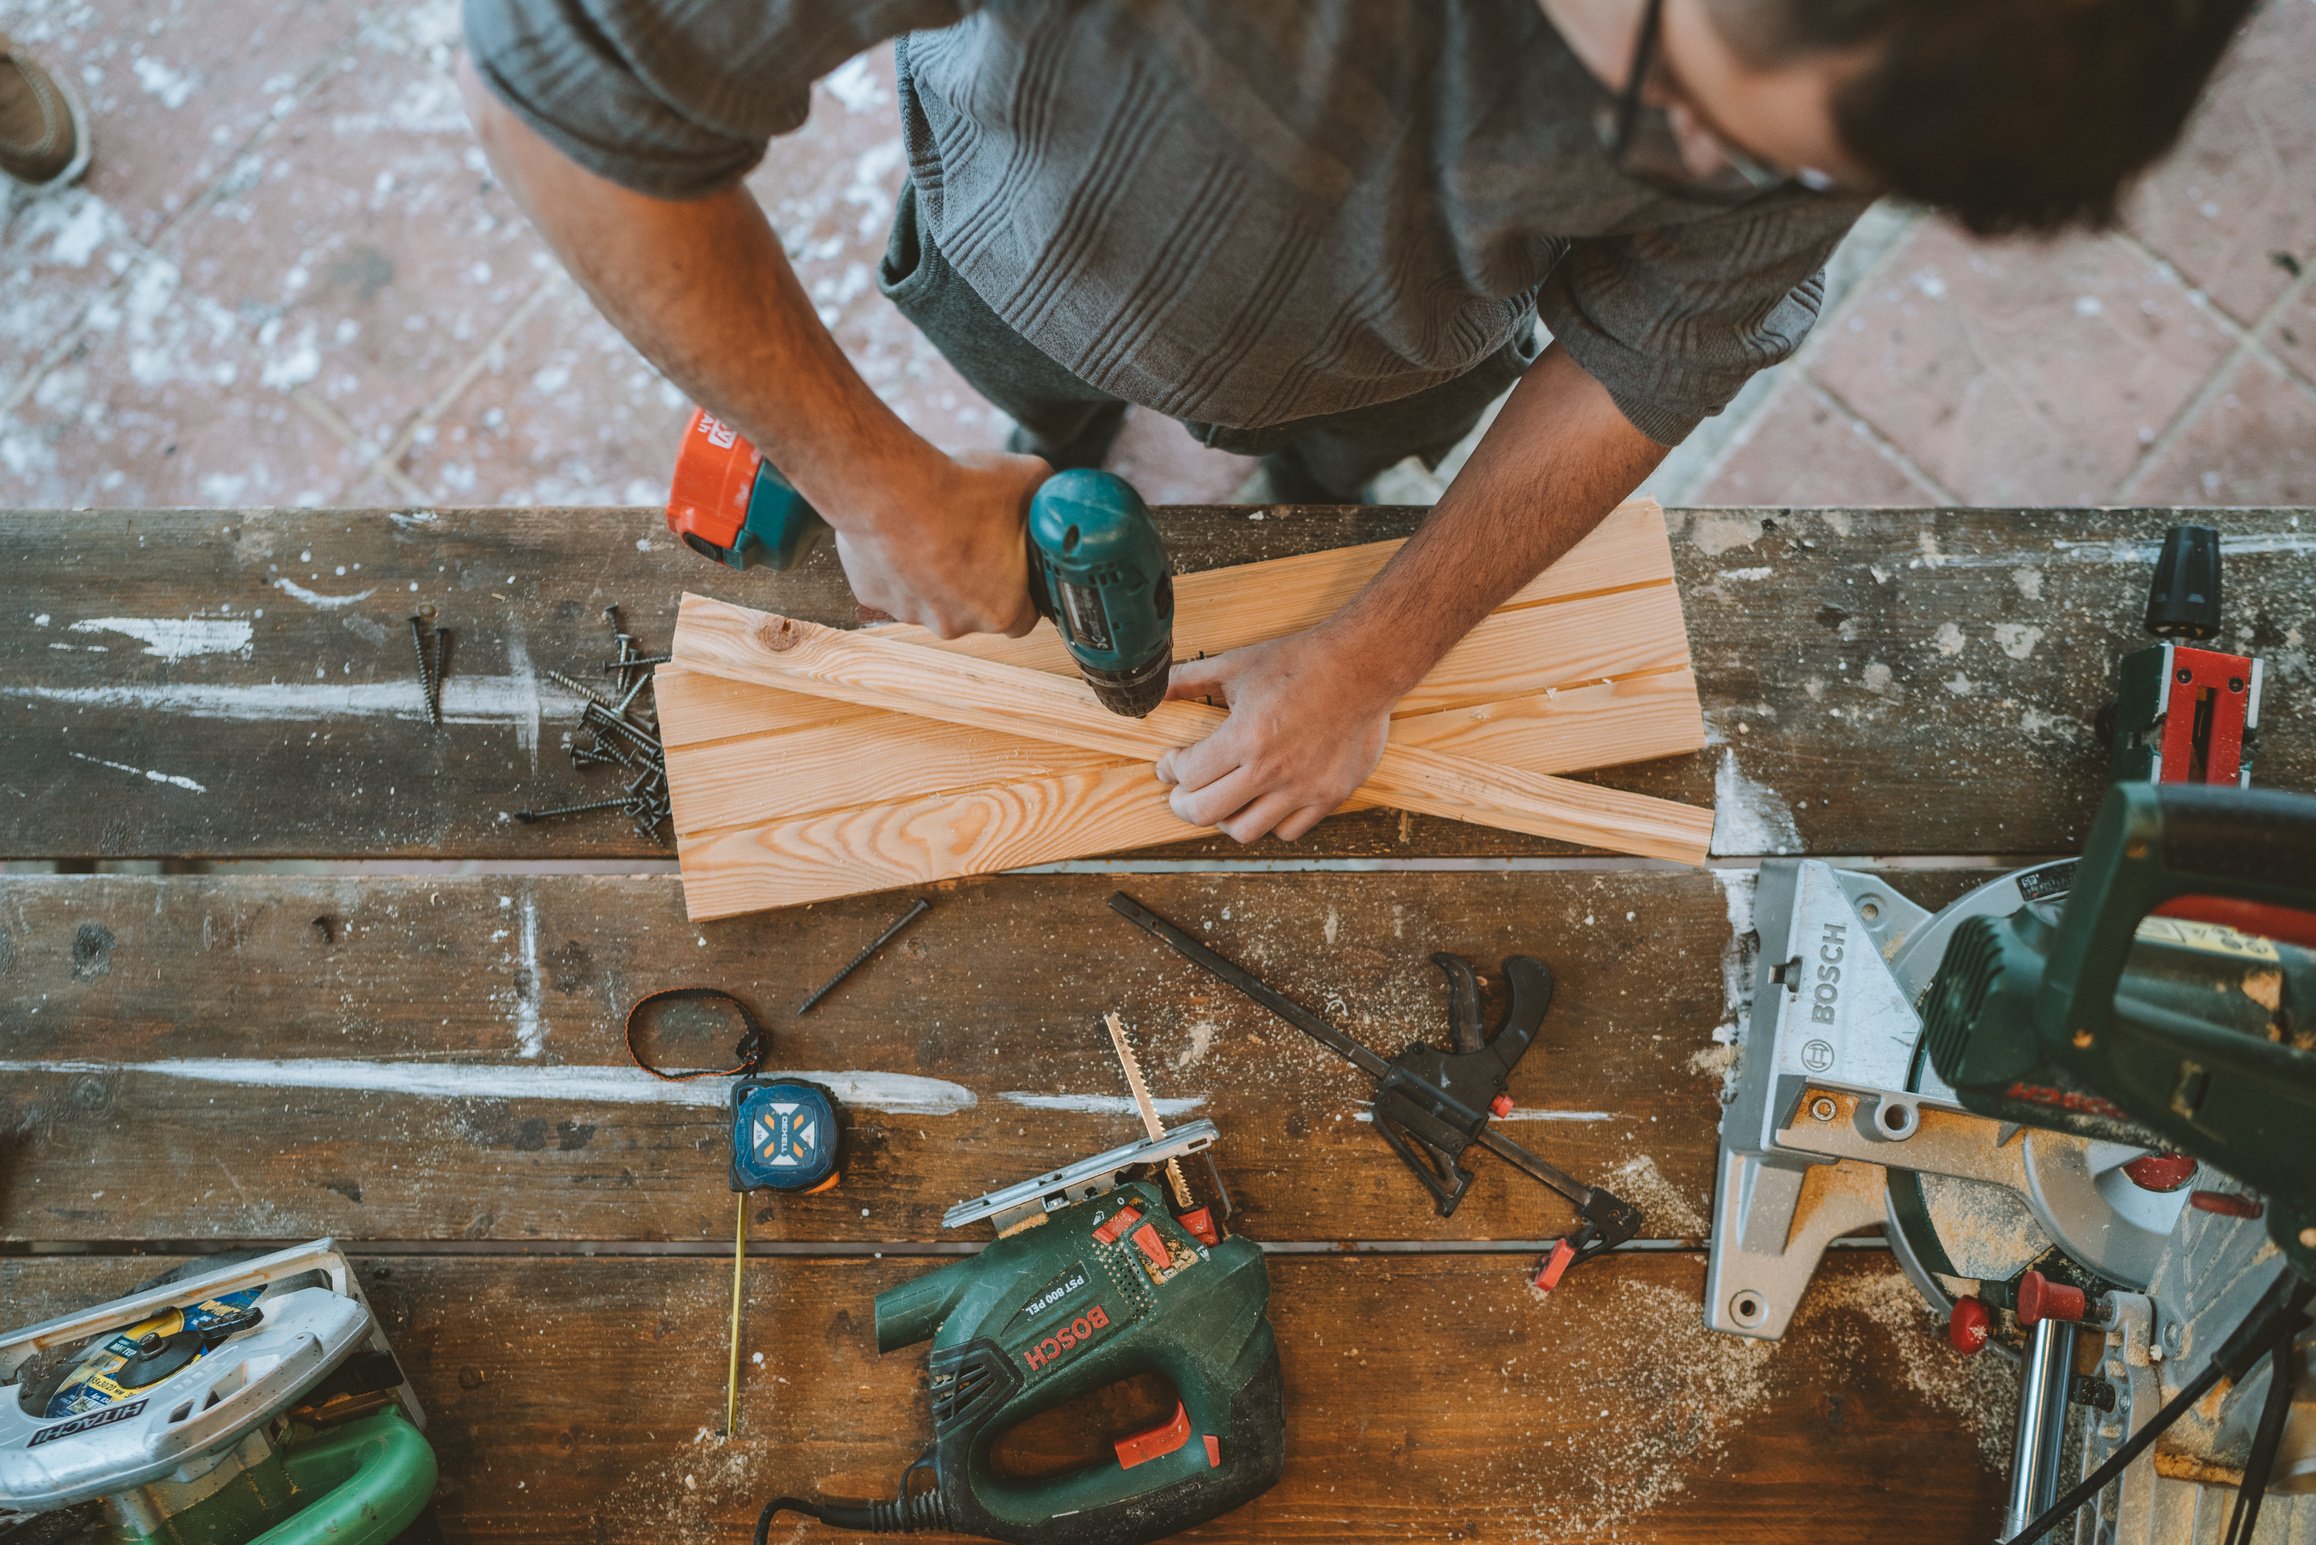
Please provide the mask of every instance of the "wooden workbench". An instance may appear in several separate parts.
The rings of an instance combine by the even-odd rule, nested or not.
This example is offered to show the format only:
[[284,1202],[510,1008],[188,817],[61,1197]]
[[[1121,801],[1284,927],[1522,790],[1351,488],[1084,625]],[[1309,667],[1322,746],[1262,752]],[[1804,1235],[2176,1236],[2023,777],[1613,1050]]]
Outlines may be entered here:
[[[465,1539],[737,1541],[778,1489],[885,1495],[926,1431],[917,1355],[874,1355],[871,1295],[933,1263],[945,1205],[1133,1135],[1099,1013],[1119,1009],[1143,1046],[1155,1092],[1215,1118],[1246,1231],[1268,1243],[1290,1403],[1290,1470],[1278,1488],[1201,1540],[1760,1541],[1980,1541],[1993,1527],[2012,1411],[2009,1369],[1949,1355],[1884,1253],[1842,1251],[1779,1346],[1709,1335],[1698,1318],[1717,1096],[1742,987],[1754,858],[1795,851],[1903,863],[1903,888],[1935,904],[1995,868],[2079,843],[2104,761],[2090,724],[2136,628],[2163,511],[1675,512],[1672,526],[1714,744],[1699,757],[1610,773],[1611,783],[1720,805],[1722,870],[1692,873],[1389,812],[1330,820],[1297,847],[1202,842],[1071,873],[1003,876],[939,890],[932,914],[806,1021],[783,1012],[900,907],[882,896],[694,928],[666,856],[612,818],[521,826],[510,811],[601,793],[558,749],[577,706],[542,670],[587,675],[606,654],[605,602],[656,650],[684,587],[833,622],[852,613],[832,566],[785,580],[731,576],[674,547],[650,511],[22,513],[0,518],[0,858],[230,861],[205,873],[0,875],[0,1320],[12,1325],[126,1289],[173,1253],[334,1234],[347,1243],[431,1414],[446,1527]],[[1519,1139],[1648,1209],[1647,1246],[1582,1269],[1545,1302],[1525,1289],[1527,1259],[1566,1215],[1491,1160],[1457,1216],[1441,1222],[1365,1123],[1353,1073],[1158,948],[1102,905],[1120,883],[1381,1048],[1444,1032],[1444,994],[1428,953],[1539,953],[1559,972],[1559,999],[1518,1079]],[[632,998],[680,982],[733,987],[765,1012],[779,1066],[837,1076],[853,1098],[845,1188],[756,1210],[742,1438],[719,1440],[731,1202],[715,1088],[654,1086],[626,1068],[618,1023]],[[2306,732],[2316,513],[2226,512],[2228,609],[2239,639],[2269,660],[2262,783],[2316,787],[2316,737]],[[1408,532],[1419,511],[1183,509],[1164,515],[1178,563],[1198,569]],[[454,633],[442,729],[424,723],[405,617],[423,603]],[[675,1017],[668,1054],[709,1060],[730,1044],[725,1025]]]

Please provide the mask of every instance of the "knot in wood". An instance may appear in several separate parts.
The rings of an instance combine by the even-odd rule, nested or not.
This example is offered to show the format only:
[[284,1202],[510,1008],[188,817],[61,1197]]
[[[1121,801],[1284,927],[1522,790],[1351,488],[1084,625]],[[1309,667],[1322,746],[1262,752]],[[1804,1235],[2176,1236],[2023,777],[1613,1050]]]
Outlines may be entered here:
[[786,652],[802,642],[802,630],[791,618],[769,618],[757,630],[757,641],[770,652]]

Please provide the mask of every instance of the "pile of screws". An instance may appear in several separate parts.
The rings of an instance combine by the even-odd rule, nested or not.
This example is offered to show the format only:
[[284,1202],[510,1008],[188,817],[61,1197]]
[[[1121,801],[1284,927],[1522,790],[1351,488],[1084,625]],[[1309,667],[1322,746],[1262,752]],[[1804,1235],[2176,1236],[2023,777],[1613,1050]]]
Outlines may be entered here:
[[426,710],[432,724],[439,726],[444,723],[441,705],[442,683],[446,668],[450,631],[433,626],[434,608],[428,605],[408,618]]
[[659,736],[655,706],[649,703],[653,666],[669,663],[670,655],[641,655],[634,637],[622,627],[616,604],[603,609],[615,643],[616,657],[600,667],[613,681],[610,695],[554,670],[543,674],[585,699],[580,729],[565,741],[575,768],[616,767],[627,779],[620,797],[516,812],[514,818],[525,823],[598,812],[617,812],[628,816],[640,835],[664,843],[663,829],[672,821],[663,748]]

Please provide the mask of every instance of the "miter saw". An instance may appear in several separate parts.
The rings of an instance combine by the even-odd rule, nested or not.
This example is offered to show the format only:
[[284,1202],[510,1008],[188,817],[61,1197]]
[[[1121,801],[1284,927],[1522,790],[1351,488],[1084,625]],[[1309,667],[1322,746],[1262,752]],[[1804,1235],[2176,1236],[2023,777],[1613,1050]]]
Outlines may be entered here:
[[[2243,789],[2257,741],[2260,668],[2252,658],[2194,646],[2218,632],[2218,539],[2205,528],[2175,528],[2159,561],[2148,624],[2162,641],[2126,659],[2111,719],[2114,783],[2084,855],[1993,879],[1933,915],[1875,876],[1811,860],[1764,863],[1756,903],[1761,963],[1723,1124],[1705,1315],[1712,1328],[1760,1338],[1781,1337],[1829,1242],[1875,1225],[1964,1354],[1990,1345],[2025,1359],[2005,1540],[2044,1536],[2086,1545],[2202,1545],[2250,1538],[2259,1503],[2229,1531],[2227,1492],[2249,1473],[2273,1524],[2316,1529],[2316,1404],[2316,1381],[2287,1379],[2261,1439],[2272,1374],[2304,1353],[2258,1360],[2304,1324],[2289,1289],[2316,1266],[2316,798]],[[2175,1396],[2225,1366],[2235,1385],[2137,1454]],[[2063,1466],[2093,1482],[2084,1507],[2055,1516]],[[2078,1326],[2105,1343],[2078,1371]]]
[[251,1545],[382,1545],[438,1539],[428,1507],[436,1475],[435,1457],[422,1434],[422,1413],[343,1256],[326,1239],[238,1262],[171,1274],[125,1297],[0,1337],[0,1538],[77,1545]]

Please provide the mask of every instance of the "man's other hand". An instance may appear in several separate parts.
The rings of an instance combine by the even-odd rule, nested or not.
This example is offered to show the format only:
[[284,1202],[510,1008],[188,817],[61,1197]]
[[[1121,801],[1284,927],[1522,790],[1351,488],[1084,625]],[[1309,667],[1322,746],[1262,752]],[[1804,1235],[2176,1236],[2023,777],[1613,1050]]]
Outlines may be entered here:
[[949,639],[971,633],[1026,634],[1038,620],[1027,585],[1026,519],[1030,499],[1052,470],[1038,457],[991,452],[938,459],[933,474],[893,491],[889,508],[837,536],[837,552],[860,605]]
[[1313,630],[1173,666],[1168,696],[1176,699],[1219,698],[1230,710],[1228,721],[1201,742],[1164,754],[1155,765],[1159,781],[1172,786],[1171,807],[1184,821],[1217,828],[1243,844],[1270,833],[1295,841],[1352,795],[1375,767],[1383,751],[1395,694],[1378,699],[1377,676],[1325,630]]

